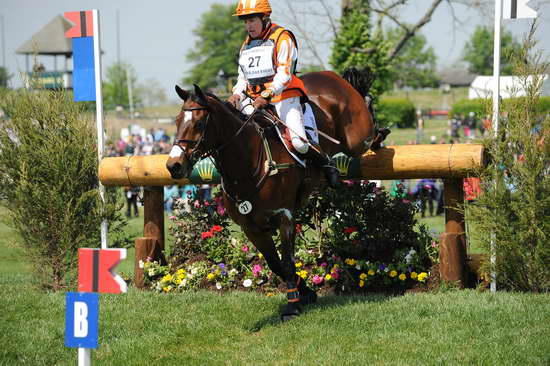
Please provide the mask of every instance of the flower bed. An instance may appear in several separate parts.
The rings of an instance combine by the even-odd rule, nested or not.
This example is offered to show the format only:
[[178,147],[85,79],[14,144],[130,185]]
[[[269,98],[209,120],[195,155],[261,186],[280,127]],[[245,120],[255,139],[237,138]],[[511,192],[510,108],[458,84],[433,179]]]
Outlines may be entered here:
[[[329,190],[314,194],[298,218],[296,242],[296,272],[311,288],[321,292],[358,293],[370,291],[398,293],[412,287],[424,284],[429,276],[429,269],[437,257],[438,245],[424,226],[417,226],[414,215],[416,209],[414,205],[398,198],[391,198],[384,192],[369,184],[353,184],[337,192]],[[271,295],[282,285],[280,279],[270,271],[263,257],[244,236],[240,231],[230,224],[219,195],[211,201],[194,201],[192,212],[186,212],[182,201],[175,202],[174,214],[171,218],[176,224],[172,230],[176,239],[167,266],[162,266],[155,262],[144,262],[145,283],[157,292],[171,292],[202,288],[217,291],[226,291],[231,289],[252,290]]]

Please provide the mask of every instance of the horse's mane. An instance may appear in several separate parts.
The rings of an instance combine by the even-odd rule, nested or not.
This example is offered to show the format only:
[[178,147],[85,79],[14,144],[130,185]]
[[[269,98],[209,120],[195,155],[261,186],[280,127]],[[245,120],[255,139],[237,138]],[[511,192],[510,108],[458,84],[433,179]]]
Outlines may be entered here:
[[222,101],[219,97],[212,93],[207,92],[206,95],[214,99],[224,106],[234,115],[242,121],[246,121],[249,116],[248,116],[240,111],[236,108],[230,103],[226,101]]

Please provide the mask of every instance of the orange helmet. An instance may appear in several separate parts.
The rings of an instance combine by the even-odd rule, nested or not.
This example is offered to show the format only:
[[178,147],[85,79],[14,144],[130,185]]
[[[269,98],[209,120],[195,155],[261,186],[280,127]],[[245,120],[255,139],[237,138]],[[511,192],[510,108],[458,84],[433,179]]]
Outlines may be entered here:
[[232,16],[243,16],[255,14],[264,14],[268,16],[272,13],[272,9],[270,5],[269,0],[239,0],[236,10],[236,13]]

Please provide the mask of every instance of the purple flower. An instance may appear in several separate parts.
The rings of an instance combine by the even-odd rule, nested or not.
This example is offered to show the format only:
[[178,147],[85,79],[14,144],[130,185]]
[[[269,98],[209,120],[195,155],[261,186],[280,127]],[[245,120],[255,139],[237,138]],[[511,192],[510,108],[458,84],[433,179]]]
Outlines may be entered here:
[[385,270],[386,269],[386,265],[382,264],[380,265],[379,266],[380,271],[381,270]]
[[319,265],[322,267],[327,267],[328,263],[327,265],[327,262],[323,262]]
[[226,268],[225,267],[225,264],[223,263],[219,263],[218,266],[222,269]]

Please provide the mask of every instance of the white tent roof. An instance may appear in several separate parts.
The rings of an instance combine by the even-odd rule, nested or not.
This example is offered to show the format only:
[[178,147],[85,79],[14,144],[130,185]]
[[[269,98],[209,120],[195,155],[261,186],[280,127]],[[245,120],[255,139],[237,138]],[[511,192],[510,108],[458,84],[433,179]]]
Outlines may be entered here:
[[[542,89],[542,96],[550,96],[550,78],[546,75],[542,75],[538,76],[529,76],[526,78],[515,76],[500,76],[500,93],[502,98],[520,97],[526,95],[525,89],[534,82],[543,82]],[[493,76],[477,76],[470,86],[468,96],[469,99],[483,98],[483,99],[492,97],[493,92]]]

